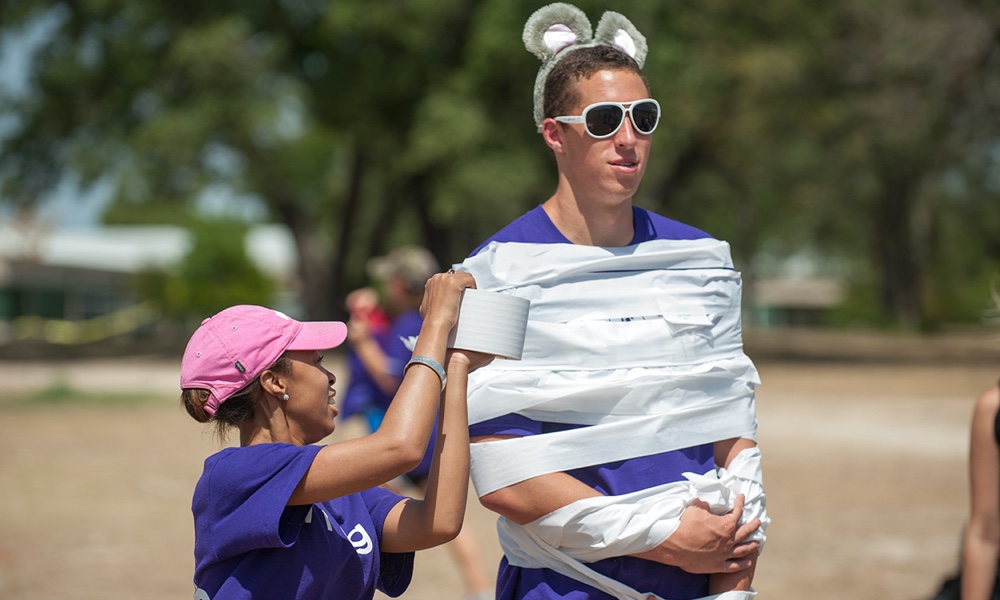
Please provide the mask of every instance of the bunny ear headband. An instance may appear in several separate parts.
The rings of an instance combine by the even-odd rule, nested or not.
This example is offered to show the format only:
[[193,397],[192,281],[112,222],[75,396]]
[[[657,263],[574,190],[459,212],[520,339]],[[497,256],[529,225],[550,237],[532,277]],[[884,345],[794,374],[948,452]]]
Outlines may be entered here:
[[603,14],[593,35],[589,20],[579,8],[566,3],[552,3],[534,12],[526,23],[522,36],[527,50],[543,61],[534,86],[534,119],[539,132],[544,119],[543,108],[545,80],[555,64],[573,50],[602,45],[608,45],[618,48],[634,59],[641,69],[644,63],[648,49],[645,38],[626,17],[616,12],[608,11]]

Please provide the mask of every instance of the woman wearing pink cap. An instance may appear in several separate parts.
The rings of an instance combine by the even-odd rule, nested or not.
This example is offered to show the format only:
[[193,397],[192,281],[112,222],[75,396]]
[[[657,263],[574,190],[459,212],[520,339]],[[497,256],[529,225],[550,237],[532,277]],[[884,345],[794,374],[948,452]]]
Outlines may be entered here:
[[[239,430],[241,446],[223,449],[207,459],[192,502],[195,525],[195,599],[268,598],[373,598],[376,589],[396,597],[410,584],[414,551],[446,543],[459,533],[464,516],[468,478],[466,388],[468,372],[488,361],[486,356],[446,350],[447,337],[457,319],[461,290],[476,285],[468,273],[437,274],[428,281],[421,312],[425,319],[402,383],[381,427],[369,436],[324,446],[314,445],[335,430],[334,377],[323,365],[320,351],[340,345],[346,337],[346,326],[339,322],[299,322],[273,310],[254,306],[234,306],[204,321],[187,345],[181,368],[182,403],[198,422],[214,421],[220,434],[231,428]],[[426,450],[440,404],[440,430],[426,497],[421,501],[397,495],[378,486],[416,467]]]

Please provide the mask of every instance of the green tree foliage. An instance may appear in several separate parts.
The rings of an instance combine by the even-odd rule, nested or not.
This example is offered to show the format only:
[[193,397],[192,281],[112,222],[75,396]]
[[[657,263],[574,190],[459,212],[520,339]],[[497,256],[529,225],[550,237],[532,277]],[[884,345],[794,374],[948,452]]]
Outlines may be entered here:
[[138,277],[138,291],[148,301],[157,305],[164,314],[176,319],[199,320],[232,305],[242,304],[273,305],[275,289],[274,282],[262,273],[249,259],[245,250],[246,225],[237,222],[221,220],[198,220],[189,224],[192,240],[191,246],[180,264],[170,271],[148,271]]
[[[221,188],[258,202],[293,232],[300,256],[306,311],[314,319],[338,315],[342,293],[364,279],[363,260],[402,242],[426,243],[444,264],[459,260],[489,233],[549,196],[555,185],[555,166],[531,123],[531,88],[539,62],[522,47],[520,31],[538,0],[407,0],[389,3],[337,0],[137,3],[120,0],[5,0],[0,35],[42,23],[53,31],[32,64],[32,85],[26,97],[0,96],[0,110],[17,117],[13,131],[0,147],[0,198],[7,202],[36,203],[69,169],[88,183],[111,177],[117,186],[116,214],[181,215],[208,190]],[[977,302],[988,303],[987,283],[1000,262],[1000,47],[1000,10],[991,1],[971,0],[806,3],[789,0],[669,2],[639,1],[621,5],[583,0],[577,3],[595,21],[609,7],[627,14],[651,42],[646,72],[665,111],[638,203],[730,240],[741,268],[752,280],[757,257],[804,250],[851,266],[862,314],[912,329],[942,320],[975,318]]]
[[[118,0],[66,3],[50,0],[13,0],[4,4],[6,30],[43,23],[54,31],[35,58],[31,93],[23,98],[6,98],[4,109],[17,115],[17,129],[5,142],[0,160],[1,197],[18,203],[37,203],[67,169],[79,173],[85,185],[110,176],[116,183],[116,204],[166,204],[179,208],[195,204],[207,188],[220,187],[263,201],[274,218],[292,229],[300,257],[306,309],[314,319],[337,314],[344,286],[363,277],[364,258],[405,240],[428,243],[444,263],[460,259],[489,228],[476,219],[495,217],[496,222],[515,216],[525,204],[540,167],[510,146],[509,138],[481,134],[499,118],[477,98],[497,99],[485,89],[469,90],[481,83],[473,70],[464,71],[466,56],[488,65],[498,57],[466,52],[470,32],[485,25],[475,3],[442,0],[385,4],[350,2],[131,3]],[[479,153],[487,147],[497,161]],[[496,52],[486,43],[481,52]],[[477,156],[471,165],[462,156]],[[441,168],[456,170],[442,177]]]
[[932,2],[852,3],[834,60],[837,87],[833,105],[839,113],[829,155],[830,173],[841,181],[839,211],[853,218],[836,218],[828,205],[827,216],[838,226],[834,233],[844,238],[850,228],[858,231],[863,258],[873,276],[870,285],[884,314],[905,328],[927,327],[942,319],[955,317],[958,307],[971,308],[968,298],[977,297],[980,309],[989,305],[988,271],[996,274],[998,221],[1000,214],[1000,186],[996,185],[1000,131],[1000,8],[995,3],[955,0]]
[[1000,129],[1000,9],[993,3],[957,0],[938,2],[902,0],[816,4],[773,0],[762,3],[709,2],[644,4],[642,22],[660,26],[646,71],[655,83],[666,82],[666,133],[657,132],[661,163],[649,169],[642,199],[647,205],[698,224],[731,241],[745,272],[752,278],[754,259],[762,250],[774,256],[803,250],[849,263],[863,312],[876,322],[908,328],[927,327],[943,319],[974,318],[989,302],[988,274],[996,272],[1000,187],[997,182]]

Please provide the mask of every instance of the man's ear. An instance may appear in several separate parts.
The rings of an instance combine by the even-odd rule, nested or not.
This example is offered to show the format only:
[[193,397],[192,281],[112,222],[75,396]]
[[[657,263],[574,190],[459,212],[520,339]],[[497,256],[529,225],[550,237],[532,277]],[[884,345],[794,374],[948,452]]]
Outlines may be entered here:
[[286,381],[281,375],[267,368],[258,378],[261,386],[264,391],[279,398],[283,396],[286,392]]
[[547,118],[542,123],[541,133],[545,142],[555,154],[563,154],[563,131],[558,122],[551,118]]

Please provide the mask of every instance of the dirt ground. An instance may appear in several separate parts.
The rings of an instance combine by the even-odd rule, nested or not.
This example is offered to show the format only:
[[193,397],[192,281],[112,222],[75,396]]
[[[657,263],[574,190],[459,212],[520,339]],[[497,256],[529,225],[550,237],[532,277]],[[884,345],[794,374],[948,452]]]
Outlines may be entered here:
[[[967,508],[966,458],[969,421],[973,399],[1000,376],[1000,364],[869,364],[757,360],[764,384],[758,391],[759,435],[772,524],[755,582],[760,598],[787,599],[929,599],[941,580],[954,569]],[[0,362],[0,589],[0,598],[11,600],[59,598],[164,600],[190,597],[193,537],[189,500],[204,458],[219,447],[209,431],[191,420],[175,401],[178,362],[127,359],[115,361],[56,363]],[[438,548],[418,554],[415,579],[403,598],[417,600],[460,599],[461,582],[446,549]],[[37,403],[28,407],[14,399],[59,386],[105,394],[152,394],[155,399],[138,402]],[[478,536],[491,574],[499,557],[493,517],[472,498],[466,523]],[[347,422],[334,435],[335,440],[358,434],[361,425]]]

